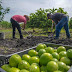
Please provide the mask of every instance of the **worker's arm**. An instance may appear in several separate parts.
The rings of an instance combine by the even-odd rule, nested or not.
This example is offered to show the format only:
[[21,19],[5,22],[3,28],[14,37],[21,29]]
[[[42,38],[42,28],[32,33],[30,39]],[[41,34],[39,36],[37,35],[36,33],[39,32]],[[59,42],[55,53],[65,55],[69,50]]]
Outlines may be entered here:
[[55,24],[58,24],[58,20],[56,20],[54,19]]
[[57,25],[55,24],[59,22],[54,22],[52,19],[52,22],[53,26]]
[[25,29],[25,22],[22,26],[23,30]]

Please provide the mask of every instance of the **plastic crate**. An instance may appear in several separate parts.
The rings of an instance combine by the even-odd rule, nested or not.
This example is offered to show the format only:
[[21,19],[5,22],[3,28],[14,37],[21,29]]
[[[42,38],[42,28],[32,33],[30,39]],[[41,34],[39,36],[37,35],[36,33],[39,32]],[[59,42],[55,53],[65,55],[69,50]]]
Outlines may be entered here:
[[[3,65],[6,64],[8,64],[9,60],[9,57],[10,59],[11,55],[14,55],[12,54],[8,55],[0,55],[0,67]],[[45,45],[50,46],[54,48],[55,49],[60,46],[63,46],[67,49],[65,50],[72,49],[72,46],[68,45],[57,44],[45,42],[41,43],[43,44],[47,44]],[[29,50],[33,49],[37,49],[36,48],[38,44],[36,46],[22,51],[15,53],[14,54],[18,54],[22,57],[23,54],[27,54]],[[4,71],[1,67],[0,70],[0,72],[7,72],[5,71]],[[39,44],[40,44],[40,43],[39,42]]]

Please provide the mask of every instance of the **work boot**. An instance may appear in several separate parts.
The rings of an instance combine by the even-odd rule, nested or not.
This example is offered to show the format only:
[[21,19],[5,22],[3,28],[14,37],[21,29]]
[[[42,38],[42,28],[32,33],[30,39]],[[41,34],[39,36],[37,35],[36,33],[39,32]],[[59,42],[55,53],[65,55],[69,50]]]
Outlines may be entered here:
[[60,38],[55,36],[54,39],[56,40]]
[[14,37],[10,40],[13,40],[18,39]]
[[21,34],[20,39],[23,39],[23,36]]

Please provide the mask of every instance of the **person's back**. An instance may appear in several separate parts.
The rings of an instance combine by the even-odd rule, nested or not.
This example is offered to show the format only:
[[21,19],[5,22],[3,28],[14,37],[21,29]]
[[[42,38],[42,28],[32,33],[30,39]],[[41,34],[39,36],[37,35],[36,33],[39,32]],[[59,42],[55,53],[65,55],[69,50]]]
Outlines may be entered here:
[[66,15],[62,13],[56,13],[52,15],[52,19],[57,25],[58,21],[59,21],[64,17],[66,17]]
[[13,19],[18,22],[18,23],[23,22],[26,24],[26,18],[23,16],[19,15],[15,15],[11,18]]

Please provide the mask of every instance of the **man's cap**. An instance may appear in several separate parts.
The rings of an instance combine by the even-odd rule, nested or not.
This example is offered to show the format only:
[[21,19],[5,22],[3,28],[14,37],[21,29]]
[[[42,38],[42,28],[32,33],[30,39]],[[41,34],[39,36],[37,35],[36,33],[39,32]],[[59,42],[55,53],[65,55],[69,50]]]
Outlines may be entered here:
[[47,14],[47,20],[49,15],[50,17],[51,13],[50,13]]
[[51,13],[49,13],[48,12],[47,17],[51,15]]

